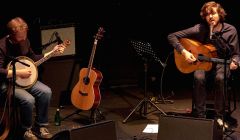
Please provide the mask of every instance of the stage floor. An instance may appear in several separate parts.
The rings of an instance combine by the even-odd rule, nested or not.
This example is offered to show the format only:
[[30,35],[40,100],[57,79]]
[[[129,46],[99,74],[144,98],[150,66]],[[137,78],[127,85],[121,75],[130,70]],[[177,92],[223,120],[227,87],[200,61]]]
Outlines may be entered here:
[[[111,120],[115,122],[116,126],[117,140],[131,140],[135,137],[138,139],[144,140],[146,139],[157,140],[157,133],[144,133],[143,131],[148,124],[154,124],[159,125],[159,117],[164,114],[176,116],[191,117],[189,112],[191,111],[192,102],[191,97],[191,91],[185,90],[171,91],[176,93],[172,94],[165,103],[158,103],[154,104],[158,107],[158,109],[146,101],[147,104],[145,110],[146,114],[144,116],[144,108],[142,109],[143,115],[139,115],[139,108],[135,107],[142,101],[144,93],[143,89],[136,87],[119,87],[117,88],[105,89],[101,91],[101,100],[99,110],[104,117],[104,120],[98,115],[96,124],[97,123],[104,121]],[[56,111],[56,107],[50,107],[50,116],[49,120],[50,124],[49,129],[53,134],[58,134],[61,130],[72,129],[89,125],[93,124],[90,118],[91,111],[79,111],[77,108],[70,104],[65,106],[61,110],[61,117],[65,119],[62,122],[61,126],[54,126],[54,115]],[[231,138],[232,139],[240,139],[240,127],[235,124],[234,132],[226,137],[224,134],[225,139]],[[239,123],[240,115],[239,105],[238,101],[236,105],[237,109],[232,112],[231,117]],[[153,95],[152,92],[148,92],[149,97]],[[233,108],[233,102],[231,102],[231,108]],[[130,114],[133,109],[137,109]],[[178,132],[172,132],[173,135]],[[164,96],[168,96],[168,93],[164,95]],[[210,120],[212,116],[208,116]],[[75,115],[70,115],[73,113]],[[170,100],[171,102],[167,102]]]
[[[144,109],[143,111],[143,115],[139,115],[139,108],[138,108],[130,114],[133,109],[144,99],[144,90],[138,87],[115,87],[117,88],[103,89],[101,91],[101,101],[98,109],[104,118],[104,119],[97,115],[97,120],[96,124],[105,121],[114,121],[116,126],[116,130],[117,140],[133,140],[134,137],[139,140],[157,140],[158,133],[144,133],[143,130],[150,124],[154,124],[160,126],[159,119],[160,115],[166,114],[168,115],[188,117],[190,116],[190,113],[192,104],[191,95],[191,91],[183,90],[171,91],[175,93],[170,96],[166,101],[170,100],[172,103],[167,102],[163,103],[155,103],[158,108],[152,106],[148,101],[145,109],[146,113],[144,116]],[[71,130],[80,128],[86,126],[95,125],[90,118],[91,111],[81,111],[77,108],[70,104],[64,105],[62,109],[60,110],[60,114],[63,119],[60,126],[55,126],[54,121],[54,117],[57,107],[51,106],[49,110],[49,129],[55,136],[66,130]],[[235,140],[240,139],[240,127],[236,125],[234,128],[234,132],[226,137],[225,139],[230,139]],[[236,110],[232,112],[231,117],[239,122],[240,116],[239,103],[237,102]],[[172,136],[173,135],[179,132],[172,131]],[[148,92],[148,95],[151,96],[153,92]],[[181,129],[181,127],[177,124],[175,125]],[[189,128],[190,131],[195,128]],[[92,135],[98,135],[97,133]],[[167,94],[164,96],[168,96]],[[81,136],[78,137],[81,138]]]

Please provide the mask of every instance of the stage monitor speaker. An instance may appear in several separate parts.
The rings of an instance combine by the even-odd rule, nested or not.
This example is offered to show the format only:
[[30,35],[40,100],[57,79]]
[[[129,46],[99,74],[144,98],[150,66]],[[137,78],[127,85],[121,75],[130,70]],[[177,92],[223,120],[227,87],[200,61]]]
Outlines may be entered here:
[[160,116],[159,120],[159,124],[157,140],[221,140],[223,136],[223,133],[221,128],[217,126],[216,121],[209,119],[191,118],[193,117],[167,116],[169,115],[165,116]]
[[53,140],[117,140],[116,126],[114,121],[110,120],[111,121],[105,121],[89,125],[88,125],[78,128],[71,129],[67,131],[63,131],[59,133],[54,136]]

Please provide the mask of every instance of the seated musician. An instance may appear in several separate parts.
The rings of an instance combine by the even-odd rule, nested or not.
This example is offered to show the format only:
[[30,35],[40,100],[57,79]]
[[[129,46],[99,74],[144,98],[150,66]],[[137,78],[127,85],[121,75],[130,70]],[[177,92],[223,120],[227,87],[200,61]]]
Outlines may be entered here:
[[226,72],[225,69],[225,65],[222,63],[213,63],[211,70],[207,71],[200,69],[194,71],[194,86],[193,99],[194,106],[193,104],[192,112],[195,117],[206,118],[206,87],[210,79],[214,80],[213,84],[214,94],[214,104],[216,116],[214,117],[223,119],[225,117],[224,94],[224,78],[228,79],[230,75],[231,71],[238,69],[239,55],[239,45],[238,34],[236,28],[232,25],[225,22],[226,12],[220,4],[213,1],[205,3],[202,7],[200,11],[200,15],[202,19],[202,22],[193,26],[180,31],[175,32],[168,35],[168,41],[180,55],[182,55],[186,62],[187,63],[191,64],[199,60],[188,50],[184,48],[180,41],[183,38],[188,38],[196,40],[202,43],[207,43],[211,44],[216,48],[217,58],[226,60],[230,60],[230,64],[226,65]]
[[[48,109],[52,93],[51,89],[46,85],[39,81],[37,81],[31,87],[26,89],[16,86],[14,94],[15,96],[15,100],[20,111],[20,116],[21,120],[20,120],[22,131],[23,138],[26,140],[37,140],[37,137],[45,138],[49,138],[53,135],[49,132],[47,128],[48,122]],[[49,54],[50,53],[42,54],[38,55],[33,52],[30,42],[27,36],[28,30],[28,26],[24,19],[20,17],[17,17],[12,19],[7,23],[8,35],[0,39],[0,83],[1,91],[5,90],[10,86],[9,81],[13,76],[14,73],[12,69],[7,68],[7,66],[12,60],[7,56],[15,57],[22,56],[26,56],[30,58],[34,61],[36,61]],[[16,77],[23,78],[28,78],[34,73],[29,69],[16,69]],[[58,49],[58,53],[62,53],[66,47],[60,45],[56,45],[54,49]],[[36,112],[33,122],[34,106],[35,106]]]

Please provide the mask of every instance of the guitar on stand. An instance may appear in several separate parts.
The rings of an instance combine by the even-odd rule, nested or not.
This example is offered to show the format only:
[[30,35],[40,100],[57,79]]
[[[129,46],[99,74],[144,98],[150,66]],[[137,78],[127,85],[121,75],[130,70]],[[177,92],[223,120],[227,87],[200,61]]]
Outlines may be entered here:
[[71,94],[71,101],[74,106],[80,110],[92,110],[91,116],[94,120],[95,123],[96,121],[96,112],[94,111],[98,111],[98,113],[100,113],[98,109],[96,108],[98,107],[100,103],[101,97],[99,86],[101,82],[103,77],[101,72],[96,69],[92,67],[95,53],[98,41],[99,40],[103,37],[104,28],[100,27],[95,37],[91,54],[88,66],[87,68],[82,68],[80,71],[79,76],[79,80],[77,83],[74,87]]

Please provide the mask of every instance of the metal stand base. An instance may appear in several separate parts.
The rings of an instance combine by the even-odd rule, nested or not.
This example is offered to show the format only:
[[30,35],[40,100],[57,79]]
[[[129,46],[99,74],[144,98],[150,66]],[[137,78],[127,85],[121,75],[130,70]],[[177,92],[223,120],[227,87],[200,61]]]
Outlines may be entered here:
[[[104,120],[105,118],[102,113],[98,108],[94,108],[96,109],[91,109],[90,121],[93,123],[95,123],[99,120]],[[79,115],[80,112],[82,112],[82,110],[77,110],[72,113],[61,119],[63,121],[68,118],[76,114]]]
[[162,114],[167,115],[163,110],[162,110],[148,98],[146,97],[143,98],[145,99],[142,99],[130,113],[123,121],[123,123],[127,123],[126,122],[131,115],[139,108],[141,109],[139,109],[141,116],[142,114],[142,109],[144,109],[143,112],[144,116],[145,116],[149,113],[151,112],[147,112],[147,104],[150,103],[150,105],[154,106],[157,110],[161,112]]
[[172,104],[175,102],[172,100],[168,100],[155,97],[152,97],[151,100],[153,103],[158,104]]
[[72,113],[61,119],[63,121],[68,118],[76,114],[78,114],[83,110],[77,110]]
[[100,120],[105,120],[105,118],[102,113],[97,107],[96,109],[92,109],[91,111],[90,120],[92,123],[96,123],[98,121],[98,117]]

